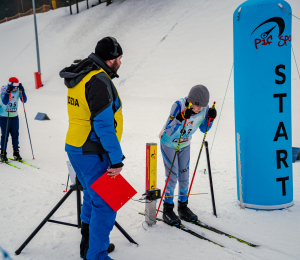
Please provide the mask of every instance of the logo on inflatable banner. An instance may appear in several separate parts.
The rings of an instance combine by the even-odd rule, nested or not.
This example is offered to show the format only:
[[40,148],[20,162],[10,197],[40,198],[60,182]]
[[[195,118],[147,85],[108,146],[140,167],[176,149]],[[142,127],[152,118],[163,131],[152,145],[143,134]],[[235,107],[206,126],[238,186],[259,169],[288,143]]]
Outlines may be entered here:
[[278,26],[279,30],[279,32],[278,39],[279,37],[278,46],[280,47],[287,46],[287,42],[291,42],[291,35],[282,35],[284,32],[285,28],[285,24],[284,20],[280,17],[274,17],[265,21],[255,28],[255,29],[251,34],[251,35],[259,28],[263,25],[270,23],[276,23],[276,25],[264,32],[260,35],[261,39],[257,38],[254,40],[255,48],[258,49],[258,46],[261,45],[266,45],[264,46],[270,45],[272,44],[273,36],[269,34]]

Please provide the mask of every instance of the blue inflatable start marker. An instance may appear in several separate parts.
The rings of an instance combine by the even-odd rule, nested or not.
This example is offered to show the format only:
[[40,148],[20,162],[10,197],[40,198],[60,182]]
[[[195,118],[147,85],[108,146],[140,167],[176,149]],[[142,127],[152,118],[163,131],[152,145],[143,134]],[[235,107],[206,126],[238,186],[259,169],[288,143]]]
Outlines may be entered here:
[[282,209],[293,205],[293,189],[291,111],[291,43],[292,37],[291,33],[292,17],[286,12],[292,12],[289,4],[282,0],[248,0],[239,6],[234,13],[233,18],[234,42],[234,92],[235,110],[236,158],[238,201],[242,201],[245,207],[257,209]]
[[300,148],[294,147],[292,147],[292,158],[293,156],[292,160],[294,164],[296,161],[296,160],[300,160]]

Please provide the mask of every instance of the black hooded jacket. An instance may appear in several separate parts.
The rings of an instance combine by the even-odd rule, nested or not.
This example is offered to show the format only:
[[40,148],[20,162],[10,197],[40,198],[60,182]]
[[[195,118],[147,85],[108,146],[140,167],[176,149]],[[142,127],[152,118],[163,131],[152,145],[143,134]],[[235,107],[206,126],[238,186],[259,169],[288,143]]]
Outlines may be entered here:
[[[118,95],[117,91],[111,80],[112,79],[119,76],[102,60],[96,54],[92,53],[85,59],[81,61],[77,64],[73,64],[69,67],[64,68],[59,74],[61,78],[64,78],[64,83],[68,88],[72,88],[76,86],[86,75],[92,71],[97,70],[103,69],[107,73],[109,77],[104,73],[100,73],[95,75],[86,83],[85,88],[85,97],[87,101],[89,108],[91,112],[91,122],[92,130],[89,136],[84,144],[82,148],[82,154],[108,154],[111,152],[104,148],[102,144],[100,139],[96,136],[98,140],[96,143],[95,140],[91,140],[91,136],[93,132],[95,133],[93,126],[93,118],[94,118],[105,109],[106,109],[109,104],[117,99]],[[120,162],[113,166],[121,167],[124,163]]]

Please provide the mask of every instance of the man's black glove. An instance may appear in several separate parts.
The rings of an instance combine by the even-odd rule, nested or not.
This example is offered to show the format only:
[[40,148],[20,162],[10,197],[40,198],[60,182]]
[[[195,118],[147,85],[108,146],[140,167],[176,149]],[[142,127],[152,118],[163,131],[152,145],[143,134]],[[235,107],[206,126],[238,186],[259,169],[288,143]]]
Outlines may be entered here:
[[191,108],[186,108],[176,116],[176,119],[180,121],[181,122],[186,119],[189,119],[191,117],[192,113],[193,112]]
[[20,82],[19,87],[19,91],[24,92],[24,88]]
[[217,114],[217,112],[215,108],[210,108],[208,111],[208,117],[211,118],[211,122],[216,118]]

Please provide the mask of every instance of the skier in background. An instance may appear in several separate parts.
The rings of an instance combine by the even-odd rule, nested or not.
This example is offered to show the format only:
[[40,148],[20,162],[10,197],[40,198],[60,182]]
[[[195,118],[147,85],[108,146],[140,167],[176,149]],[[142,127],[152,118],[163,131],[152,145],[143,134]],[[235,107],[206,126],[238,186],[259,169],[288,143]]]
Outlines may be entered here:
[[107,171],[109,176],[117,176],[121,171],[123,166],[122,162],[124,158],[120,144],[123,128],[122,103],[117,91],[112,81],[113,78],[118,77],[117,72],[121,64],[122,53],[122,48],[115,38],[111,37],[105,37],[96,44],[95,53],[90,54],[87,58],[62,70],[59,75],[65,80],[65,84],[68,88],[68,105],[69,127],[66,139],[66,144],[65,149],[78,178],[83,187],[84,196],[81,216],[82,224],[81,232],[82,236],[80,247],[80,256],[85,259],[90,260],[112,260],[107,254],[114,250],[114,245],[109,243],[109,235],[115,223],[116,213],[90,186]]
[[1,162],[7,162],[7,154],[6,152],[9,134],[11,134],[13,150],[13,155],[16,160],[22,160],[19,150],[19,127],[18,106],[18,102],[21,97],[21,92],[23,96],[23,102],[26,103],[27,101],[27,97],[25,93],[24,88],[17,78],[11,77],[8,84],[1,87],[1,96],[2,104],[0,104],[0,116],[1,138]]
[[[178,180],[179,182],[179,188],[178,207],[178,211],[179,217],[188,221],[197,221],[198,217],[188,207],[188,202],[187,195],[189,188],[189,175],[190,153],[190,141],[193,135],[198,128],[205,134],[209,116],[211,120],[208,130],[212,127],[212,122],[215,118],[217,114],[216,110],[209,107],[209,91],[204,85],[195,85],[190,91],[188,97],[182,98],[176,101],[173,105],[168,119],[159,136],[161,140],[161,148],[165,169],[166,176],[168,176],[184,123],[185,119],[187,119],[186,125],[174,163],[165,194],[170,197],[164,198],[163,211],[163,219],[168,223],[174,225],[179,225],[181,222],[177,215],[173,211],[174,205],[173,201],[174,191]],[[191,101],[192,105],[189,110],[188,106]]]

